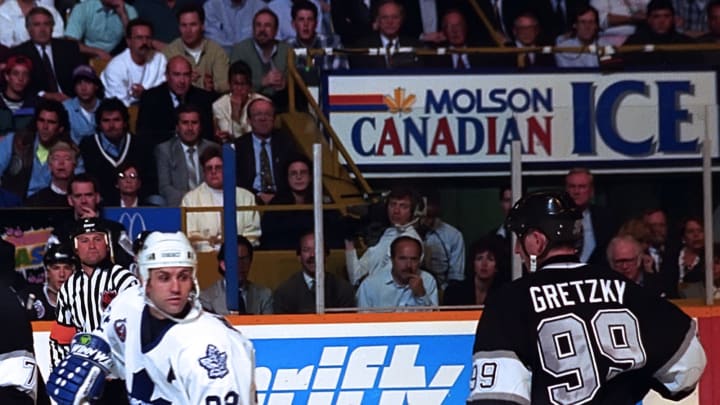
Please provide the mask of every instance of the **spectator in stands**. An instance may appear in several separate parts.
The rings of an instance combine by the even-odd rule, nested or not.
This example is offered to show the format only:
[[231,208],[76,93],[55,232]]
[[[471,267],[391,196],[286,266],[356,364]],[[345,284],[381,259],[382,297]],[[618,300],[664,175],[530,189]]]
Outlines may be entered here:
[[504,225],[504,220],[507,216],[513,204],[512,195],[512,191],[511,186],[508,184],[499,188],[499,206],[502,213],[502,218],[503,220],[500,226],[498,226],[494,233],[494,234],[498,236],[504,240],[510,240],[511,238],[507,231],[507,229]]
[[358,285],[365,276],[380,272],[389,271],[391,264],[389,248],[393,240],[400,236],[409,236],[421,240],[413,225],[418,221],[414,216],[418,205],[418,197],[413,190],[405,188],[394,188],[387,198],[386,213],[389,226],[385,229],[375,245],[369,246],[362,256],[358,258],[354,242],[349,240],[345,240],[346,262],[349,280],[354,285]]
[[[108,61],[112,56],[120,53],[123,48],[122,41],[124,33],[129,40],[129,23],[138,17],[136,9],[122,0],[86,0],[79,3],[74,7],[68,19],[65,35],[76,40],[80,43],[80,50],[86,55]],[[151,31],[147,38],[148,43],[152,37]],[[145,64],[138,60],[137,64]]]
[[600,37],[612,44],[616,46],[622,45],[628,37],[636,32],[637,27],[642,26],[646,20],[646,10],[649,0],[591,0],[590,4],[598,10],[601,32]]
[[156,146],[154,150],[160,194],[165,200],[168,207],[179,207],[182,198],[188,191],[193,189],[201,183],[202,175],[201,166],[199,162],[199,157],[208,147],[218,147],[216,143],[200,137],[201,131],[200,109],[192,104],[182,104],[175,111],[176,123],[176,133],[174,137]]
[[170,43],[179,37],[180,33],[177,16],[182,9],[188,6],[194,6],[201,3],[194,0],[135,0],[133,5],[137,11],[139,17],[151,22],[154,28],[153,39],[153,45],[156,50],[163,50],[164,46]]
[[464,281],[465,275],[465,242],[462,234],[457,228],[441,220],[441,207],[438,195],[431,195],[426,197],[425,215],[420,217],[418,224],[418,232],[424,241],[424,251],[426,256],[425,267],[436,279],[442,291],[451,283]]
[[140,105],[137,122],[137,133],[154,145],[161,143],[171,138],[175,134],[176,126],[174,111],[181,104],[192,104],[198,107],[201,113],[201,134],[206,139],[213,139],[212,105],[216,95],[191,84],[192,70],[190,63],[182,56],[174,56],[169,61],[166,68],[165,76],[166,80],[162,83],[145,91],[140,100]]
[[[207,148],[200,156],[200,164],[203,170],[203,176],[204,180],[199,186],[185,194],[181,202],[181,207],[223,207],[223,169],[222,152],[219,147],[213,146]],[[221,212],[194,212],[187,214],[186,231],[188,237],[195,245],[200,247],[200,251],[217,247],[223,242],[223,226]],[[258,244],[261,235],[260,222],[260,217],[257,211],[237,211],[237,227],[238,233],[244,236],[254,244]],[[254,194],[245,189],[236,186],[236,206],[251,206],[255,204]]]
[[237,185],[253,191],[257,197],[259,203],[267,204],[273,199],[276,193],[283,192],[287,182],[286,173],[282,170],[287,164],[289,157],[295,154],[296,148],[294,142],[287,134],[274,130],[275,110],[272,102],[262,99],[257,99],[248,104],[248,117],[252,130],[250,134],[238,138],[235,142],[235,148],[237,156]]
[[275,104],[284,108],[287,104],[287,56],[291,46],[285,42],[280,42],[275,39],[278,28],[278,16],[269,9],[262,9],[255,14],[253,21],[253,36],[234,45],[230,57],[231,62],[241,60],[249,66],[253,75],[252,80],[253,90],[272,99]]
[[120,99],[127,106],[137,103],[144,91],[165,82],[166,59],[162,53],[154,51],[151,44],[153,29],[149,22],[135,18],[127,24],[126,37],[127,48],[111,60],[101,74],[101,81],[105,87],[106,97],[110,98],[114,97]]
[[692,38],[696,38],[708,31],[707,4],[705,1],[672,0],[673,7],[675,11],[675,19],[678,31],[682,32],[686,35]]
[[153,163],[151,157],[152,151],[148,145],[141,137],[133,136],[129,133],[129,114],[127,109],[121,101],[114,97],[102,101],[94,114],[98,127],[97,133],[91,137],[87,137],[79,144],[86,171],[93,174],[98,180],[100,184],[99,192],[105,204],[119,201],[119,191],[115,186],[117,178],[116,171],[118,166],[126,162],[131,162],[139,169],[144,182],[143,196],[154,195],[157,189],[157,182]]
[[[720,43],[720,0],[712,0],[707,3],[706,12],[708,31],[699,38],[699,42],[708,43]],[[704,56],[706,64],[713,66],[717,66],[720,65],[720,51],[707,51]]]
[[357,292],[357,302],[359,308],[378,308],[424,306],[435,306],[439,305],[437,284],[433,276],[420,268],[423,258],[423,246],[422,241],[410,236],[399,236],[390,244],[390,253],[392,266],[390,271],[377,272],[367,277],[360,285]]
[[504,253],[502,244],[497,238],[487,237],[474,242],[470,247],[468,256],[469,264],[465,273],[465,280],[459,283],[453,283],[448,286],[443,295],[443,305],[484,305],[489,295],[496,292],[503,283],[500,274],[509,270],[508,265],[509,257]]
[[383,48],[386,53],[375,56],[364,55],[351,56],[350,63],[351,68],[365,68],[386,69],[410,67],[419,67],[423,65],[422,61],[415,53],[398,53],[400,47],[414,47],[419,48],[423,46],[419,39],[402,35],[401,33],[405,14],[403,6],[398,0],[378,0],[375,22],[378,28],[378,32],[359,39],[355,46],[366,48]]
[[29,89],[30,85],[30,79],[32,68],[32,61],[28,57],[21,55],[17,55],[9,57],[3,72],[5,80],[5,85],[0,94],[0,134],[4,134],[26,128],[31,122],[38,100],[37,95]]
[[251,101],[258,99],[264,99],[269,101],[269,99],[261,94],[252,90],[252,73],[249,66],[244,62],[239,60],[230,65],[228,73],[228,80],[230,88],[230,93],[222,96],[215,101],[212,106],[215,125],[215,138],[222,142],[234,141],[236,139],[252,130],[248,118],[248,107]]
[[653,266],[656,271],[660,271],[663,267],[663,263],[669,250],[673,248],[668,249],[667,242],[668,231],[666,214],[662,209],[655,207],[657,208],[650,208],[643,213],[643,220],[648,226],[651,232],[648,250],[649,255],[653,258],[654,266]]
[[[494,61],[501,58],[495,55],[483,55],[476,53],[452,52],[445,55],[436,55],[427,58],[429,67],[447,68],[458,70],[465,70],[477,67],[495,65]],[[450,9],[442,17],[442,31],[447,41],[446,45],[449,49],[456,50],[460,50],[473,45],[468,43],[468,27],[464,15],[457,9]]]
[[[252,282],[248,278],[251,269],[254,251],[252,244],[249,240],[241,235],[237,235],[238,246],[237,255],[237,272],[239,293],[238,314],[272,314],[273,309],[272,292],[269,288]],[[220,248],[217,256],[219,273],[223,277],[201,292],[200,300],[204,309],[219,315],[229,315],[226,296],[227,284],[225,278],[226,273],[225,252],[225,243]]]
[[168,60],[175,56],[181,55],[185,57],[192,66],[192,85],[207,90],[222,93],[229,91],[228,78],[228,70],[229,60],[227,54],[219,44],[204,35],[204,26],[205,16],[204,9],[196,4],[188,4],[178,10],[177,17],[179,28],[179,37],[171,42],[162,50]]
[[78,259],[70,244],[61,244],[48,247],[43,257],[43,263],[46,278],[44,284],[28,284],[26,288],[19,294],[22,300],[25,304],[25,308],[29,310],[31,320],[38,320],[53,321],[57,319],[57,313],[56,311],[58,294],[62,285],[78,268]]
[[96,131],[95,113],[104,95],[103,85],[96,73],[89,65],[79,65],[73,72],[72,80],[73,80],[75,97],[64,101],[63,104],[69,115],[70,129],[70,135],[74,143],[79,145],[84,138],[94,135]]
[[[296,252],[302,270],[292,275],[277,288],[273,295],[273,313],[281,314],[315,313],[316,307],[316,299],[315,295],[316,285],[315,279],[316,273],[315,238],[313,231],[307,231],[299,239]],[[326,267],[324,284],[325,308],[346,308],[355,306],[355,299],[352,288],[347,282],[330,271]],[[324,246],[325,260],[330,253],[329,248]]]
[[34,0],[7,0],[0,5],[0,26],[4,28],[0,32],[0,43],[8,47],[14,47],[30,39],[29,32],[29,25],[26,24],[26,19],[33,8],[40,7],[46,10],[55,24],[50,26],[50,32],[52,37],[57,38],[63,37],[64,31],[64,19],[52,5],[43,4]]
[[332,2],[331,9],[332,22],[336,33],[340,36],[343,43],[347,46],[353,46],[362,38],[371,35],[373,31],[372,22],[372,18],[371,1],[363,0],[345,0],[343,1],[336,1]]
[[299,0],[294,3],[291,10],[292,24],[295,36],[288,41],[296,53],[296,67],[308,85],[319,85],[320,71],[347,69],[348,65],[347,59],[341,55],[329,55],[315,56],[310,62],[310,56],[306,53],[311,49],[323,49],[327,48],[338,49],[343,47],[338,36],[318,34],[316,30],[318,21],[318,11],[316,6],[308,0]]
[[25,55],[31,59],[33,68],[31,74],[30,89],[41,97],[58,101],[63,101],[74,94],[72,83],[72,72],[76,67],[85,62],[76,43],[70,40],[58,38],[52,38],[51,34],[55,22],[53,16],[45,7],[35,7],[27,14],[26,23],[30,39],[16,46],[11,52],[15,54]]
[[594,181],[592,173],[587,168],[572,168],[565,177],[565,184],[566,190],[574,202],[582,212],[583,236],[582,248],[578,252],[581,262],[605,265],[607,244],[617,230],[614,219],[606,209],[592,203],[594,195]]
[[631,236],[640,246],[641,270],[648,273],[655,273],[659,272],[659,268],[656,268],[653,258],[649,253],[650,242],[652,238],[652,231],[645,221],[641,218],[631,218],[623,223],[617,233],[618,236]]
[[206,36],[222,46],[226,53],[230,54],[234,44],[241,42],[252,37],[253,31],[253,17],[261,4],[259,0],[207,0],[203,5],[206,17],[205,20]]
[[[2,185],[5,189],[14,193],[22,199],[30,196],[50,184],[51,177],[48,161],[50,148],[59,140],[70,141],[67,131],[68,125],[67,113],[59,102],[51,100],[43,100],[37,106],[33,122],[28,128],[15,133],[11,133],[0,139],[0,173],[2,177]],[[80,167],[77,171],[83,171]]]
[[146,201],[142,201],[140,197],[140,192],[142,185],[142,180],[140,172],[133,162],[124,162],[117,167],[116,174],[117,178],[115,186],[118,190],[119,194],[119,199],[115,201],[108,201],[107,206],[118,206],[124,208],[135,208],[142,205],[156,205]]
[[620,235],[613,238],[609,243],[607,249],[607,259],[611,269],[623,275],[637,284],[643,286],[654,295],[670,298],[678,298],[675,296],[668,296],[664,290],[664,284],[659,273],[647,272],[643,267],[643,252],[641,244],[634,238],[630,235]]
[[666,260],[664,260],[660,272],[666,279],[666,290],[671,297],[687,298],[699,286],[693,285],[704,282],[704,270],[705,266],[704,253],[705,238],[703,222],[701,218],[692,216],[681,220],[680,237],[681,245],[669,252]]
[[[536,16],[530,12],[526,12],[519,15],[515,18],[513,28],[513,34],[515,38],[513,45],[517,48],[530,48],[546,45],[540,42],[541,36],[540,26]],[[526,69],[555,67],[555,59],[552,54],[548,54],[532,51],[518,54],[518,67]]]
[[[598,11],[592,6],[587,5],[579,7],[572,25],[572,30],[570,35],[563,35],[558,37],[556,41],[556,46],[561,47],[591,47],[589,46],[601,47],[611,44],[603,38],[598,39],[599,25]],[[565,53],[555,53],[555,60],[558,67],[565,68],[596,68],[600,65],[597,53],[593,52],[575,53],[565,52]]]
[[73,208],[72,217],[53,224],[53,231],[48,240],[48,245],[64,243],[73,243],[73,233],[77,228],[78,220],[85,219],[93,219],[108,230],[111,249],[112,260],[116,263],[127,267],[134,262],[132,248],[132,242],[128,236],[124,226],[118,222],[106,219],[100,217],[100,198],[97,181],[93,176],[86,173],[82,173],[74,176],[69,182],[67,200],[69,205]]
[[[652,0],[647,6],[647,29],[639,30],[628,38],[625,44],[629,45],[648,44],[664,45],[669,44],[692,44],[697,42],[686,35],[677,32],[674,21],[675,15],[671,0]],[[628,66],[643,66],[662,67],[699,64],[703,61],[701,53],[696,52],[641,52],[629,53],[622,57]]]
[[568,34],[572,29],[573,22],[576,20],[577,9],[588,7],[589,0],[535,0],[527,4],[538,18],[542,31],[546,37],[545,38],[550,42],[554,41],[559,36]]
[[25,205],[36,207],[68,207],[67,193],[70,180],[73,175],[78,163],[79,151],[75,144],[62,141],[57,141],[49,150],[48,164],[51,176],[51,181],[49,186],[39,190],[27,199]]
[[[312,210],[302,211],[270,211],[263,214],[261,221],[263,235],[261,246],[264,249],[276,250],[291,249],[295,246],[300,235],[314,226],[314,218]],[[313,204],[312,161],[302,154],[297,154],[289,159],[286,169],[288,184],[284,191],[271,200],[271,204],[276,205]],[[330,248],[343,248],[341,218],[338,211],[327,209],[324,213],[324,220],[325,240]],[[330,203],[329,197],[324,199],[323,203]]]

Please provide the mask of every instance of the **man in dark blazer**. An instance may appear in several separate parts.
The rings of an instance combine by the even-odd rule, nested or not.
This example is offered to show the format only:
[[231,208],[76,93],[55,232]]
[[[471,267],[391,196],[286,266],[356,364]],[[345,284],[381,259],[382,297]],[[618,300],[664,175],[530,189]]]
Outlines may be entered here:
[[[531,12],[521,13],[515,20],[513,27],[513,31],[515,38],[513,46],[517,48],[529,48],[541,46],[547,44],[541,41],[541,29],[537,17]],[[524,69],[547,68],[556,66],[555,58],[553,54],[549,53],[533,52],[520,53],[517,59],[517,67]]]
[[415,53],[399,53],[398,49],[402,47],[410,47],[419,48],[424,46],[419,39],[407,36],[401,34],[404,18],[404,10],[402,4],[397,0],[379,0],[377,8],[377,15],[375,21],[379,32],[363,37],[357,42],[356,46],[362,48],[385,48],[389,54],[373,55],[355,55],[350,57],[350,64],[351,68],[387,69],[423,66],[423,61]]
[[[252,131],[242,136],[235,141],[236,159],[236,178],[237,186],[253,191],[256,195],[259,203],[269,203],[276,194],[288,188],[286,168],[288,161],[296,152],[297,148],[293,140],[287,134],[274,130],[275,110],[271,101],[264,99],[257,99],[250,102],[248,106],[248,118]],[[263,148],[267,154],[271,172],[263,182],[262,158]]]
[[577,251],[581,261],[592,264],[608,266],[606,251],[609,241],[617,232],[616,220],[606,208],[591,203],[594,193],[594,181],[592,173],[586,168],[573,168],[567,174],[565,180],[566,190],[583,214],[583,246]]
[[340,35],[342,42],[346,47],[354,47],[360,39],[371,34],[373,30],[372,25],[373,20],[371,6],[372,2],[364,0],[344,0],[340,1],[333,1],[331,9],[331,16],[333,25],[337,34]]
[[173,137],[176,127],[174,109],[181,104],[192,104],[200,108],[201,114],[202,137],[212,141],[214,137],[213,124],[212,105],[217,95],[192,85],[192,69],[189,62],[182,56],[174,56],[168,61],[166,69],[166,82],[150,89],[145,90],[141,96],[137,122],[137,134],[149,140],[155,146]]
[[[426,58],[426,66],[435,68],[452,69],[460,71],[473,68],[488,67],[500,67],[513,66],[514,55],[508,56],[504,54],[487,54],[456,52],[449,52],[443,55],[434,55]],[[444,35],[447,39],[446,47],[452,50],[456,50],[468,47],[478,46],[469,42],[468,35],[468,26],[464,14],[458,9],[450,9],[442,18],[441,24]]]
[[[297,255],[303,270],[297,272],[292,275],[276,289],[273,295],[273,313],[280,314],[314,313],[316,308],[315,301],[315,269],[316,265],[314,233],[310,230],[306,232],[300,237],[297,249]],[[324,280],[325,308],[346,308],[355,306],[355,298],[353,289],[349,283],[331,272],[326,271]],[[325,245],[325,256],[329,255],[329,249]]]
[[[175,114],[176,120],[176,135],[155,147],[155,160],[157,167],[158,184],[159,194],[165,198],[167,207],[179,207],[183,196],[202,182],[202,173],[198,157],[209,147],[218,145],[214,142],[201,138],[201,109],[193,104],[185,104],[178,107]],[[195,171],[193,180],[190,179],[193,170]]]
[[[40,7],[32,8],[25,19],[30,39],[11,49],[11,54],[25,55],[31,59],[33,66],[31,73],[30,90],[46,98],[62,101],[74,95],[74,88],[72,78],[72,72],[78,66],[87,62],[80,53],[77,41],[55,38],[51,37],[54,24],[53,17],[47,9]],[[49,66],[44,62],[43,50],[47,56]]]

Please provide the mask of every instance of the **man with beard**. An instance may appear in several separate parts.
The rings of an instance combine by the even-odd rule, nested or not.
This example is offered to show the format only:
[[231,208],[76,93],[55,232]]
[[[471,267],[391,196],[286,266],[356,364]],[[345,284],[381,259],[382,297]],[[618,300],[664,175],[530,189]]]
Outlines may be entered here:
[[152,44],[153,28],[149,22],[136,18],[128,23],[126,33],[127,49],[111,60],[101,75],[101,80],[105,88],[107,98],[117,97],[127,106],[137,103],[144,90],[161,84],[165,79],[164,75],[166,64],[166,60],[163,54],[153,51]]
[[33,122],[28,129],[9,134],[0,141],[0,172],[2,176],[2,184],[5,189],[14,193],[19,197],[24,199],[50,184],[51,177],[48,160],[50,148],[59,140],[68,139],[67,130],[69,126],[67,113],[60,102],[49,100],[43,100],[37,106]]
[[419,267],[423,257],[423,242],[411,236],[400,236],[394,240],[390,246],[390,252],[392,263],[392,270],[388,272],[377,272],[370,276],[361,283],[357,293],[358,308],[380,308],[426,306],[438,306],[438,297],[437,284],[433,276]]
[[[275,290],[273,297],[274,314],[283,314],[315,313],[316,305],[315,289],[316,285],[315,278],[316,274],[315,239],[314,232],[311,230],[306,232],[300,237],[297,249],[297,255],[303,270],[292,275]],[[356,306],[352,288],[349,283],[330,272],[325,271],[325,308],[346,308]],[[329,249],[325,247],[325,259],[329,254]]]
[[287,106],[286,82],[287,78],[287,57],[290,47],[287,43],[279,42],[275,39],[278,29],[278,16],[269,9],[262,9],[256,13],[253,19],[253,37],[242,41],[234,45],[230,57],[231,63],[241,59],[250,67],[252,74],[252,89],[272,99],[276,106]]

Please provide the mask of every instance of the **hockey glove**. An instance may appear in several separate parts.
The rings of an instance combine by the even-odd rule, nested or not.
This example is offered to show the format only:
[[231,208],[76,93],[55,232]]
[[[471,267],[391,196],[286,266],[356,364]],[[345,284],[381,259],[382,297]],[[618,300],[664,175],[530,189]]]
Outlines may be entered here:
[[51,373],[47,383],[48,394],[60,405],[78,405],[99,398],[103,390],[106,376],[109,372],[112,363],[109,344],[100,337],[86,333],[76,334],[73,339],[69,355]]

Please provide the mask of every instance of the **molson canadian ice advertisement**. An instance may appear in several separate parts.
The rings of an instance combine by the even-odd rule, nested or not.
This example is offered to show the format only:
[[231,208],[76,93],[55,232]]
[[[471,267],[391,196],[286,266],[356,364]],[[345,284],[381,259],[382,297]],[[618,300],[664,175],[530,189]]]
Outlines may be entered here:
[[331,124],[362,171],[369,176],[405,175],[409,173],[491,175],[509,171],[511,144],[516,139],[522,144],[523,169],[534,174],[559,173],[579,164],[603,171],[644,172],[682,170],[699,170],[702,143],[707,134],[713,142],[712,158],[718,158],[717,97],[715,72],[681,72],[594,73],[486,74],[448,75],[441,74],[373,75],[334,74],[326,77],[323,103]]

